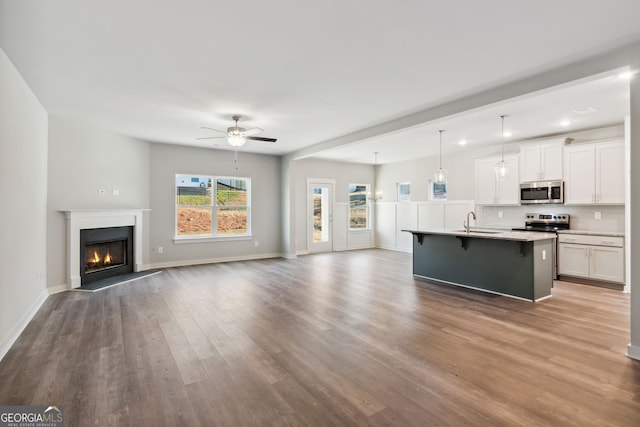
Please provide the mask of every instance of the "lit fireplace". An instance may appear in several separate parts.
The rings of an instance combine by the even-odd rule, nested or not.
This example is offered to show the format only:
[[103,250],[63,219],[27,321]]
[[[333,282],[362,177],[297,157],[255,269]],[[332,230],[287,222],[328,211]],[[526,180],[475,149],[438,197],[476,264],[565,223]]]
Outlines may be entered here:
[[83,285],[110,277],[133,272],[133,227],[127,226],[125,227],[115,227],[80,230],[81,262],[81,284]]
[[127,264],[126,253],[126,240],[112,241],[114,242],[87,244],[85,247],[85,260],[84,269],[85,273],[98,271],[103,269],[107,269]]

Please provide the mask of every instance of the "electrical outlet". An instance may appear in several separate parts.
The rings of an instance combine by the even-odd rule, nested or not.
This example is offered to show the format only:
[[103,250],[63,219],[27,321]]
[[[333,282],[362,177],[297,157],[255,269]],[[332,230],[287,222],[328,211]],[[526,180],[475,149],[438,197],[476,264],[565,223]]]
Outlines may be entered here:
[[254,246],[257,247],[259,246],[259,241],[255,240],[257,241],[254,241]]
[[119,194],[119,190],[115,189],[113,190],[112,191],[112,195],[114,196],[118,196]]
[[503,218],[503,211],[498,211],[498,218]]
[[601,218],[601,213],[600,211],[596,211],[594,214],[594,218],[597,220],[600,220]]
[[546,260],[546,250],[542,250],[542,260]]
[[157,250],[158,253],[161,254],[163,253],[163,247],[161,246],[159,246]]

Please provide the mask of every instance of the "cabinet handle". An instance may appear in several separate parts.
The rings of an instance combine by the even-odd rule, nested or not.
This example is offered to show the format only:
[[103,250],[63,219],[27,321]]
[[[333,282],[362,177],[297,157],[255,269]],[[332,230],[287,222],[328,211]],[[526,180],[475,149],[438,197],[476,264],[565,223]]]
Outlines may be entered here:
[[612,245],[615,243],[612,241],[603,241],[605,240],[601,241],[601,244],[607,244]]

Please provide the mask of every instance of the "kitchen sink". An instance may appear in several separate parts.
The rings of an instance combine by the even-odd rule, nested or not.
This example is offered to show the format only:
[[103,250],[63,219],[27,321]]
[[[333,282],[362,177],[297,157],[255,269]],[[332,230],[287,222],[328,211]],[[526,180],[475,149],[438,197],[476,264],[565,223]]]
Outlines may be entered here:
[[[503,231],[487,230],[483,230],[471,229],[469,234],[473,233],[480,234],[498,234],[503,233]],[[454,230],[454,232],[461,233],[466,233],[466,230],[462,229],[463,230]]]

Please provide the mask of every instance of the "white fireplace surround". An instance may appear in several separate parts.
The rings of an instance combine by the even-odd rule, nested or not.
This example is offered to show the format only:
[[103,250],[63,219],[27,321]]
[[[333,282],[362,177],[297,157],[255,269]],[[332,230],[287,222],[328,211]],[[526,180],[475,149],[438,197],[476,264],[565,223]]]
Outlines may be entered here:
[[144,270],[143,259],[143,212],[150,209],[114,209],[110,210],[63,210],[67,223],[67,286],[71,289],[81,287],[80,264],[80,230],[86,229],[129,226],[134,226],[133,258],[133,268],[135,272]]

